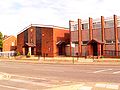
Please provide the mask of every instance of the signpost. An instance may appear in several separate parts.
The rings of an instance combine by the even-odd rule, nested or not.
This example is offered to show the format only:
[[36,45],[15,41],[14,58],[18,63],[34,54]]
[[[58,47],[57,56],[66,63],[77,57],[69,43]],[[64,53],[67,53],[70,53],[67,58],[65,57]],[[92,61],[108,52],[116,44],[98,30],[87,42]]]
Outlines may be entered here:
[[75,44],[73,43],[71,43],[71,46],[73,50],[73,61],[72,59],[74,65],[74,52]]

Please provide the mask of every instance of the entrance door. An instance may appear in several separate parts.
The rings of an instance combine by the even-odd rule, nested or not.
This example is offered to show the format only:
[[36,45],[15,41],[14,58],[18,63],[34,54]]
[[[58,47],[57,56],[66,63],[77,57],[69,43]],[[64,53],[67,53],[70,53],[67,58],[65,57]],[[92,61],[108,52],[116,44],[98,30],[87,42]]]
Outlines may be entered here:
[[93,56],[98,56],[98,48],[97,43],[92,43],[93,52]]
[[103,45],[101,45],[101,55],[103,55]]
[[60,55],[64,54],[62,52],[62,46],[59,46],[59,55]]
[[25,55],[29,54],[28,53],[28,47],[25,47]]
[[31,47],[31,55],[34,55],[34,47]]

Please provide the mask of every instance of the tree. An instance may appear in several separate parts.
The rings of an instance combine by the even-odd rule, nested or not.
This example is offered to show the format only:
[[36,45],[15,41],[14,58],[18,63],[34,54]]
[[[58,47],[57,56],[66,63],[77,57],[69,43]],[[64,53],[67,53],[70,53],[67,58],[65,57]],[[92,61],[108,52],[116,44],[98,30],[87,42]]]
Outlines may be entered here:
[[3,35],[0,31],[0,51],[2,51],[3,43]]

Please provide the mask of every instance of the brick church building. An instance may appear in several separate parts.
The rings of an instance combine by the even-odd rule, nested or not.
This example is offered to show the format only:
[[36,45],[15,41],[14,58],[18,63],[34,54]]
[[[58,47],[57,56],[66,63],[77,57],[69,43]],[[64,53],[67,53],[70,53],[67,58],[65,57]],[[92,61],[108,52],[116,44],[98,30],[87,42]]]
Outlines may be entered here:
[[17,36],[17,51],[24,55],[28,55],[27,54],[29,51],[31,55],[35,55],[48,56],[53,56],[51,57],[62,55],[66,55],[65,48],[65,47],[69,42],[69,29],[61,27],[54,26],[48,25],[49,26],[45,25],[33,24],[29,26],[23,29],[24,30],[20,32]]
[[90,18],[86,21],[83,21],[80,19],[79,18],[77,22],[73,21],[69,21],[70,31],[70,55],[73,56],[79,55],[80,56],[98,56],[115,57],[119,57],[120,55],[120,18],[115,15],[113,17],[105,18],[103,17],[105,16],[100,16],[102,17],[98,19],[94,19]]

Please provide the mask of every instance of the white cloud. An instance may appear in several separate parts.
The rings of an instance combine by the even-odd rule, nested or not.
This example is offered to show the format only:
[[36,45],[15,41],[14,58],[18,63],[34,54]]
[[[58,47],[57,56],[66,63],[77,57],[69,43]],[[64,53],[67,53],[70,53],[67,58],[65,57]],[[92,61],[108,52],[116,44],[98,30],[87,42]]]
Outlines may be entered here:
[[18,32],[30,24],[48,24],[52,25],[63,26],[68,27],[68,23],[70,19],[75,20],[77,20],[77,18],[86,19],[88,19],[88,17],[98,18],[99,17],[102,15],[106,17],[111,16],[114,14],[120,15],[119,12],[120,12],[119,7],[120,9],[119,3],[120,1],[118,0],[0,0],[0,31],[4,33],[9,35],[12,34],[16,35]]

